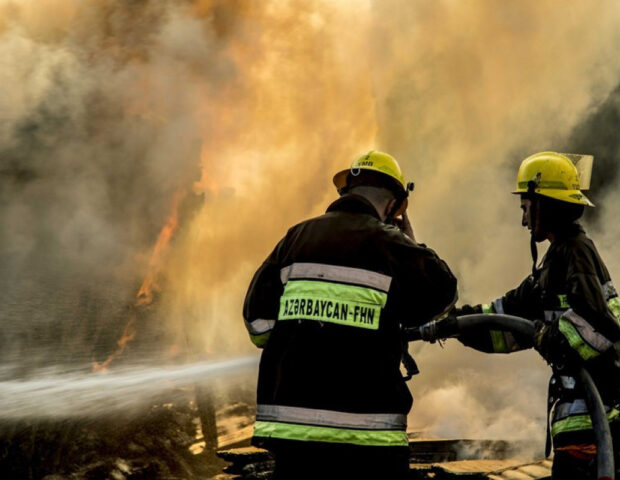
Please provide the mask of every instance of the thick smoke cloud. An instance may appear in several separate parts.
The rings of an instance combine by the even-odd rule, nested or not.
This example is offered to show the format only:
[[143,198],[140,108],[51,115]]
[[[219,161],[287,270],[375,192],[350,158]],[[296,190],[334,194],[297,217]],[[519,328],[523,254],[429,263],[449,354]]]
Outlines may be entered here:
[[[614,95],[607,97],[617,86],[620,63],[613,52],[619,45],[619,13],[611,1],[596,4],[572,1],[559,8],[556,2],[526,1],[499,5],[493,2],[413,2],[383,1],[374,3],[377,106],[380,144],[404,161],[407,173],[417,181],[412,210],[418,235],[446,258],[460,280],[461,302],[487,303],[517,285],[530,271],[528,234],[520,227],[519,201],[510,194],[520,160],[535,152],[545,150],[596,154],[595,175],[610,179],[606,190],[614,192],[618,158],[613,135]],[[545,393],[548,368],[533,352],[493,357],[467,350],[451,339],[444,350],[434,347],[416,347],[422,374],[412,382],[419,400],[409,422],[442,435],[544,438]],[[614,275],[614,251],[607,248],[617,242],[619,233],[605,217],[594,234]],[[581,140],[598,138],[600,145]],[[584,134],[597,128],[596,136]]]
[[[589,119],[604,111],[619,78],[620,13],[613,2],[571,2],[561,7],[554,1],[495,2],[415,1],[385,0],[367,3],[315,1],[74,1],[4,2],[0,3],[0,80],[7,94],[0,98],[0,291],[3,352],[21,364],[34,357],[37,364],[99,360],[114,347],[148,266],[151,248],[180,194],[179,228],[159,267],[157,300],[138,317],[135,344],[143,341],[169,356],[189,347],[191,357],[212,358],[250,351],[240,317],[243,294],[253,272],[290,225],[321,212],[335,196],[330,177],[363,151],[374,146],[395,154],[416,186],[411,211],[417,236],[447,260],[459,278],[462,302],[488,302],[516,284],[529,272],[528,236],[519,225],[518,201],[509,194],[520,158],[546,148],[599,154],[576,139],[588,137]],[[448,342],[446,348],[414,346],[423,373],[412,382],[417,400],[409,423],[432,434],[458,436],[543,438],[547,367],[532,352],[490,357]],[[597,223],[603,257],[610,257],[620,231],[606,228],[606,211]],[[610,149],[602,149],[594,167],[615,168]],[[618,201],[613,175],[606,175],[605,202]],[[606,144],[612,135],[596,137]]]
[[[48,347],[57,360],[101,354],[94,346],[99,342],[108,349],[126,318],[126,310],[144,273],[147,253],[170,210],[174,193],[199,178],[200,133],[193,103],[199,91],[213,87],[235,74],[226,69],[227,61],[220,59],[217,37],[202,22],[163,2],[46,2],[2,2],[2,26],[0,45],[2,96],[0,130],[0,208],[3,234],[0,240],[3,337],[3,355],[20,354],[22,360],[36,357],[42,347]],[[205,57],[213,68],[197,72]],[[51,361],[47,350],[40,363]],[[191,49],[187,45],[185,36],[191,36]]]

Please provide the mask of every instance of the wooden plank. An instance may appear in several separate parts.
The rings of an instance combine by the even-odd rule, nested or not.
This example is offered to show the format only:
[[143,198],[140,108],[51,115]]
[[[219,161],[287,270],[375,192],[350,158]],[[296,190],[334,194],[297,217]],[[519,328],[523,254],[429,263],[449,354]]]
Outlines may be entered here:
[[492,460],[466,460],[456,461],[434,464],[433,468],[448,474],[457,475],[478,473],[476,474],[484,474],[495,471],[508,469],[516,466],[523,465],[523,461],[518,459],[498,460],[494,459]]

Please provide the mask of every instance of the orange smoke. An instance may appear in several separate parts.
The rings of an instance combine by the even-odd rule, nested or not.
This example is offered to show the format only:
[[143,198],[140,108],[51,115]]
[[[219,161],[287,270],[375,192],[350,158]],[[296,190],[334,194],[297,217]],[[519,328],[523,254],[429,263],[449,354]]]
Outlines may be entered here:
[[135,338],[136,334],[135,325],[137,313],[137,309],[146,307],[153,302],[155,292],[159,291],[159,287],[157,281],[164,264],[164,260],[169,249],[170,243],[173,236],[178,227],[179,207],[182,200],[186,196],[186,191],[180,191],[174,196],[173,203],[172,212],[159,234],[148,263],[148,271],[140,287],[136,296],[136,300],[133,305],[130,317],[124,328],[123,333],[117,342],[118,348],[103,362],[95,362],[93,365],[93,371],[100,372],[106,372],[111,362],[122,355],[128,344]]

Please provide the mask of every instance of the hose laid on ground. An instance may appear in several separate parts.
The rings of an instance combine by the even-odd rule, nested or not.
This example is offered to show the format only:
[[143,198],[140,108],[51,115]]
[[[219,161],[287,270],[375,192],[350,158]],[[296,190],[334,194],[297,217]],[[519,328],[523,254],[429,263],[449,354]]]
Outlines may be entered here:
[[[589,374],[584,368],[579,366],[573,373],[581,384],[585,393],[585,398],[594,430],[597,453],[597,480],[615,480],[614,454],[611,434],[604,406],[598,390]],[[456,317],[453,332],[442,332],[444,337],[457,336],[462,332],[478,329],[492,329],[508,331],[533,338],[535,331],[534,323],[524,318],[502,314],[473,314]],[[437,339],[436,332],[438,322],[430,322],[424,325],[406,330],[406,336],[409,341]]]

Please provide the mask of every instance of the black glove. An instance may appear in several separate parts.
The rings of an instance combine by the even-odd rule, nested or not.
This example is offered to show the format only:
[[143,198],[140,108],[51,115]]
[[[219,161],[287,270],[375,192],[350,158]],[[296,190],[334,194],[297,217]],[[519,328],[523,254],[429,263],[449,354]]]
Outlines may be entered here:
[[542,357],[546,359],[549,355],[549,346],[548,341],[549,325],[539,320],[534,320],[535,329],[535,333],[533,339],[534,348],[539,352]]
[[422,340],[424,340],[433,343],[439,339],[445,339],[458,333],[458,323],[456,317],[451,313],[446,317],[438,321],[432,321],[420,326],[420,333]]
[[460,307],[456,307],[452,310],[451,315],[458,316],[468,315],[475,314],[480,314],[482,313],[482,309],[479,305],[477,306],[464,305]]
[[570,355],[567,355],[569,349],[567,348],[566,341],[560,333],[556,322],[551,324],[543,322],[539,320],[535,320],[535,333],[533,339],[534,347],[549,365],[560,366],[569,364]]

